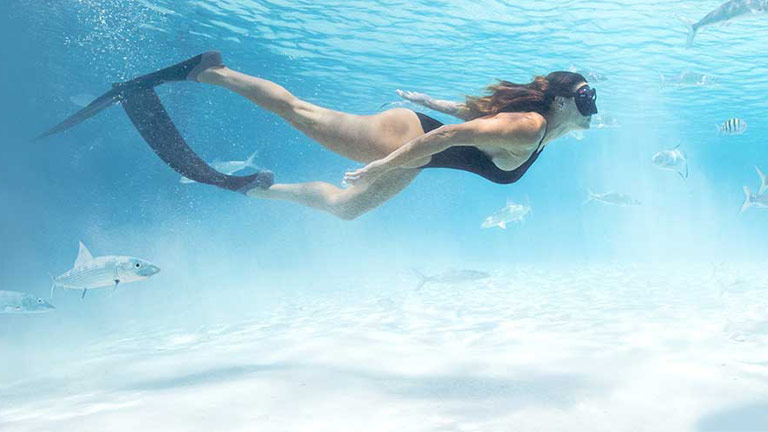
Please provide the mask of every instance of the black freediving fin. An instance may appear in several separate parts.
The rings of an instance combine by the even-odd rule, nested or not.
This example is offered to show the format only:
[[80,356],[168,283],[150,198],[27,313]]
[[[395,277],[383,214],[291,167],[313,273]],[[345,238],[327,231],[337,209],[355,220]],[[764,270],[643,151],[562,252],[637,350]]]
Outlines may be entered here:
[[113,89],[101,96],[79,111],[35,139],[40,139],[68,129],[95,115],[106,108],[118,103],[122,104],[131,121],[144,139],[153,150],[165,163],[185,177],[195,181],[242,193],[258,188],[266,189],[274,183],[274,174],[270,171],[264,170],[248,176],[232,176],[223,174],[208,166],[189,146],[176,128],[153,88],[167,82],[188,80],[197,82],[199,73],[211,67],[223,65],[220,53],[212,50],[166,68],[120,83],[114,84]]
[[114,85],[113,89],[93,101],[87,106],[34,139],[35,141],[68,129],[95,115],[105,109],[119,102],[133,91],[155,87],[166,82],[181,81],[187,80],[196,81],[200,72],[210,67],[223,65],[221,54],[217,51],[211,51],[198,55],[176,64],[154,72],[143,75],[120,84]]
[[200,183],[212,185],[233,191],[244,193],[255,188],[266,189],[274,183],[274,175],[271,171],[265,170],[246,176],[234,176],[222,174],[211,167],[190,148],[173,123],[154,90],[150,88],[132,92],[129,97],[123,100],[122,105],[131,121],[144,139],[156,154],[172,168],[185,177]]

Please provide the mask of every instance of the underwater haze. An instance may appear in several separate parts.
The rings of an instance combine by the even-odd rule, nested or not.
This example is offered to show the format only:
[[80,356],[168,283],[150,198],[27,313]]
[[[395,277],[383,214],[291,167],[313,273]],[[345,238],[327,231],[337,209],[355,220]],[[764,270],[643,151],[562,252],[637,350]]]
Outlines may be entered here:
[[[768,169],[768,13],[759,13],[700,30],[688,49],[686,20],[697,21],[724,3],[720,0],[684,1],[310,0],[7,0],[0,3],[0,161],[0,291],[19,291],[50,301],[51,279],[73,268],[81,241],[94,257],[112,255],[140,258],[161,270],[147,279],[88,291],[58,289],[46,313],[0,313],[0,431],[406,431],[637,431],[768,432],[768,210],[761,207],[759,170]],[[498,185],[465,171],[427,169],[395,199],[351,222],[291,203],[255,199],[182,180],[149,149],[120,107],[114,107],[64,133],[39,141],[30,140],[120,82],[209,50],[220,50],[228,67],[281,84],[301,99],[340,111],[369,115],[391,107],[412,108],[450,124],[458,120],[399,99],[397,88],[459,102],[500,78],[520,83],[556,70],[581,71],[597,90],[599,111],[591,129],[550,142],[526,175],[514,185]],[[226,89],[182,81],[156,89],[188,143],[207,161],[243,161],[257,151],[253,165],[274,171],[277,182],[325,181],[340,186],[345,172],[363,166],[330,152],[273,115]],[[531,207],[502,227],[481,227],[510,202]],[[654,155],[667,150],[683,155],[686,168],[658,166]],[[718,132],[730,118],[749,125],[743,133]],[[741,212],[747,186],[755,204]]]

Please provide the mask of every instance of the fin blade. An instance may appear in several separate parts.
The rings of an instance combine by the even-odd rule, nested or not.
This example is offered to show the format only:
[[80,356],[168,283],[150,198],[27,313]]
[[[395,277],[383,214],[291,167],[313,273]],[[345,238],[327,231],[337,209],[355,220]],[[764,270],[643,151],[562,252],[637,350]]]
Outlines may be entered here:
[[49,136],[69,129],[94,116],[105,109],[120,102],[123,97],[123,87],[116,87],[97,98],[88,105],[69,117],[65,119],[47,131],[32,140],[37,141]]

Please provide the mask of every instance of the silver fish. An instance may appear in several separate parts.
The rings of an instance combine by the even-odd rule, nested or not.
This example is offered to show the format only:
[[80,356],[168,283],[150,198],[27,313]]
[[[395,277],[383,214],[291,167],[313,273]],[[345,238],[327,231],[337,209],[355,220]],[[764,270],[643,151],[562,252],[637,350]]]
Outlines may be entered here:
[[716,78],[710,74],[694,72],[684,72],[678,75],[670,75],[660,74],[662,88],[669,87],[701,86],[711,86],[716,84]]
[[738,118],[732,118],[727,120],[721,124],[716,124],[715,126],[719,133],[723,135],[741,135],[746,131],[748,126],[746,121],[742,119]]
[[51,298],[53,298],[54,291],[58,287],[76,290],[82,290],[82,297],[84,297],[88,289],[112,286],[116,289],[119,284],[144,280],[158,273],[160,269],[156,266],[139,258],[127,256],[103,256],[94,258],[82,242],[80,242],[78,256],[72,269],[53,279],[51,290]]
[[652,162],[654,166],[660,169],[673,171],[678,173],[683,179],[687,179],[688,175],[688,168],[686,154],[677,147],[670,150],[662,150],[653,155]]
[[689,20],[683,20],[688,26],[688,35],[686,44],[686,48],[691,48],[695,37],[700,30],[711,25],[726,23],[737,18],[744,18],[768,11],[768,0],[732,0],[723,4],[695,23]]
[[589,198],[583,203],[586,204],[592,201],[596,201],[608,204],[619,206],[634,206],[641,205],[640,202],[630,197],[629,195],[613,192],[598,194],[588,190]]
[[[215,161],[209,164],[211,167],[220,172],[227,175],[231,175],[248,168],[258,169],[260,168],[253,164],[258,154],[258,150],[243,161]],[[180,179],[180,183],[186,184],[197,183],[193,180],[182,176]]]
[[425,275],[416,269],[412,269],[419,279],[419,282],[416,288],[418,290],[428,283],[453,284],[481,280],[489,278],[490,274],[482,271],[472,270],[453,270],[430,276]]
[[0,313],[15,314],[23,314],[44,313],[54,311],[55,307],[43,299],[26,293],[11,291],[0,291]]
[[505,230],[508,223],[512,223],[523,222],[525,218],[531,211],[531,206],[513,203],[508,203],[505,207],[485,219],[481,225],[481,228],[487,228],[498,227]]
[[747,186],[743,186],[743,190],[745,195],[745,200],[739,212],[742,213],[752,206],[755,206],[761,208],[768,208],[768,194],[753,194]]

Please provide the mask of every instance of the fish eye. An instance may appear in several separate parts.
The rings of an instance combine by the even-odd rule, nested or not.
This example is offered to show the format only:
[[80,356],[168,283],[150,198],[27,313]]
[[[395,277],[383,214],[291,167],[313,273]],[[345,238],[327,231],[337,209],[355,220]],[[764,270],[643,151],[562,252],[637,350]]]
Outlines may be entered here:
[[137,269],[141,267],[141,263],[136,263],[135,265],[135,269],[136,267]]
[[39,305],[40,304],[44,303],[43,302],[43,301],[40,297],[38,300]]

